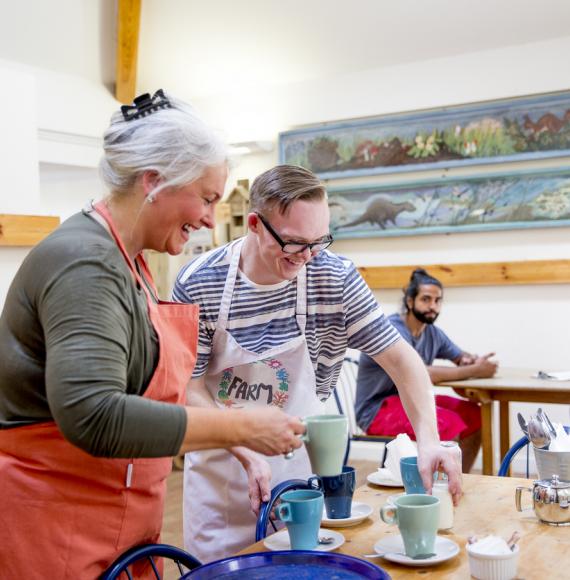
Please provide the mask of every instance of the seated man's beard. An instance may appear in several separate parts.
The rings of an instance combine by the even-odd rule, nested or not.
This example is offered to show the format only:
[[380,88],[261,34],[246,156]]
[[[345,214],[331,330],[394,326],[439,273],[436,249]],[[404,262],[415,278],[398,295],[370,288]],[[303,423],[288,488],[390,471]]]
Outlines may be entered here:
[[415,308],[412,308],[412,312],[416,319],[420,322],[426,324],[433,324],[439,316],[439,313],[424,313],[419,311]]

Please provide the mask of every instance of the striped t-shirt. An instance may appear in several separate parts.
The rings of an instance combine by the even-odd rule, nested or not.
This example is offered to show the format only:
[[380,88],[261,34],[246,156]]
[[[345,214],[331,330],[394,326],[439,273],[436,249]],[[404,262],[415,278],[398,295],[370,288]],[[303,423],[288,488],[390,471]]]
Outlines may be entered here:
[[[323,401],[327,399],[336,383],[347,347],[357,349],[374,356],[399,339],[399,334],[386,318],[373,295],[352,262],[325,250],[316,255],[307,265],[307,320],[305,333],[310,356],[316,376],[317,396]],[[227,330],[241,347],[260,354],[301,334],[295,316],[296,300],[296,280],[287,280],[271,285],[259,285],[249,280],[242,271],[238,271],[229,316]],[[206,373],[223,291],[236,242],[232,242],[197,258],[201,262],[196,267],[192,261],[180,271],[173,292],[175,301],[195,303],[200,306],[200,325],[197,362],[193,377],[199,377]]]

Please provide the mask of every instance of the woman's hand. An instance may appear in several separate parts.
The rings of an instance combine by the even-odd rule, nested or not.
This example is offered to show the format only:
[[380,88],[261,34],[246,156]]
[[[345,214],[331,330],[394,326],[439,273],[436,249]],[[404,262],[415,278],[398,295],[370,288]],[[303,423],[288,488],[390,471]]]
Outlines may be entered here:
[[305,426],[298,417],[288,415],[279,409],[274,407],[264,409],[254,410],[238,410],[233,412],[236,426],[239,431],[239,444],[258,452],[269,456],[287,453],[302,446],[302,442],[299,436],[305,432]]
[[185,438],[178,453],[186,453],[190,451],[205,449],[222,448],[226,449],[242,446],[269,456],[284,454],[300,447],[302,443],[299,436],[305,432],[305,427],[299,418],[288,415],[276,407],[271,407],[254,410],[244,409],[230,410],[198,406],[200,407],[186,406],[185,410],[187,415],[187,424]]

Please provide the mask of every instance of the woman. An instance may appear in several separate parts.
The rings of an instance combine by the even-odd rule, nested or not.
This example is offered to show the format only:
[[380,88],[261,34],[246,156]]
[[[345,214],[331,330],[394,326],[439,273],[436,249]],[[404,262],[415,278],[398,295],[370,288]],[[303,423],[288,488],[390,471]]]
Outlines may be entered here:
[[185,388],[195,363],[198,328],[198,306],[160,302],[141,253],[144,248],[178,255],[194,229],[213,226],[213,208],[223,193],[227,175],[227,148],[188,106],[159,91],[153,97],[143,95],[114,115],[105,136],[101,173],[111,195],[70,218],[28,254],[11,285],[0,321],[0,558],[5,577],[32,577],[36,573],[56,578],[95,578],[122,552],[134,545],[159,540],[166,478],[171,468],[171,457],[192,450],[243,445],[271,456],[301,446],[297,435],[305,430],[300,421],[277,410],[228,413],[215,409],[184,407]]

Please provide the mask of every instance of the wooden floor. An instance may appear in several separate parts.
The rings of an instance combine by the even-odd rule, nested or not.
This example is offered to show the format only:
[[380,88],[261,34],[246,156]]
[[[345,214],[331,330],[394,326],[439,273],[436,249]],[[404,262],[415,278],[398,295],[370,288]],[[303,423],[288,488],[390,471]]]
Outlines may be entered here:
[[[163,524],[162,538],[162,542],[168,544],[183,548],[182,513],[183,479],[183,471],[173,471],[168,480],[168,487]],[[377,469],[377,462],[373,461],[351,461],[349,464],[356,468],[357,482],[357,488],[366,482],[366,476]],[[168,580],[179,578],[176,567],[167,563],[165,567],[165,579]]]

